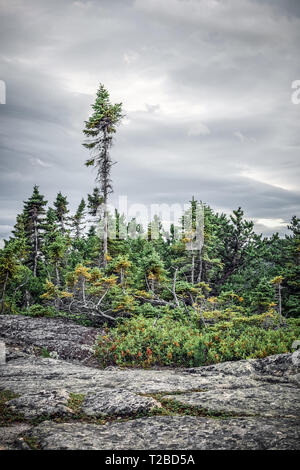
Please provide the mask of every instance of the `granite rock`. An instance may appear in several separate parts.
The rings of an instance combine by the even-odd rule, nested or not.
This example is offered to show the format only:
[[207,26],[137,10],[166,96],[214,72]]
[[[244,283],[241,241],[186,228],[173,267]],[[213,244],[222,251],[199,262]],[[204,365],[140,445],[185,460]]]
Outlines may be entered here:
[[234,450],[238,449],[245,450],[279,449],[283,450],[300,448],[299,433],[299,426],[293,421],[284,419],[248,418],[229,419],[227,420],[200,418],[189,416],[176,416],[172,417],[163,417],[141,418],[130,421],[101,425],[97,425],[78,423],[70,423],[58,424],[47,421],[42,423],[30,431],[30,435],[35,438],[42,450],[127,450],[131,449],[140,450],[184,450],[188,449],[199,450],[229,449]]
[[134,415],[143,412],[148,412],[157,407],[161,407],[161,403],[150,397],[145,397],[120,389],[118,390],[107,390],[89,394],[84,399],[82,405],[82,410],[84,414],[90,416],[103,417],[116,415],[120,416],[127,415]]
[[167,395],[164,398],[194,407],[199,408],[212,413],[214,412],[244,415],[279,417],[300,418],[299,388],[283,385],[267,384],[262,387],[254,387],[250,388],[214,390],[208,391],[175,395]]
[[52,391],[46,390],[40,390],[39,392],[26,394],[11,400],[7,403],[7,406],[12,412],[19,413],[30,419],[42,416],[69,416],[73,414],[73,410],[68,407],[69,393],[65,390],[61,389]]
[[[49,352],[56,352],[60,359],[78,361],[87,361],[94,356],[94,346],[97,336],[102,335],[102,330],[95,328],[81,326],[62,318],[36,318],[20,315],[0,315],[0,338],[8,344],[22,346],[22,351],[32,354],[45,349]],[[8,355],[8,361],[11,357]]]

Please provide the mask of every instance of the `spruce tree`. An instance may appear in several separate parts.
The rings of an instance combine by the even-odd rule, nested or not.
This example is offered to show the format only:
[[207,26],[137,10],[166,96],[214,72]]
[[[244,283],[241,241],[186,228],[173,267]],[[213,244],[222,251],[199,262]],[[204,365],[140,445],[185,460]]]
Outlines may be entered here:
[[233,211],[233,213],[230,217],[231,224],[227,223],[226,219],[223,220],[222,232],[218,235],[222,238],[222,243],[220,246],[221,250],[221,260],[224,266],[222,275],[219,283],[222,284],[239,268],[245,263],[247,251],[251,245],[255,240],[255,234],[253,230],[254,223],[251,221],[244,220],[244,213],[240,207],[238,209]]
[[58,221],[60,225],[60,228],[63,235],[65,232],[65,227],[67,219],[67,215],[69,211],[67,207],[69,203],[66,197],[62,195],[61,191],[57,195],[55,202],[53,204],[55,208],[55,213]]
[[17,239],[13,239],[7,242],[6,241],[4,248],[0,252],[0,284],[1,288],[0,309],[1,314],[5,311],[6,305],[5,303],[7,290],[9,282],[15,277],[17,273],[21,266],[21,260],[23,259],[25,252],[25,240]]
[[108,251],[108,225],[107,202],[109,194],[113,192],[111,177],[111,169],[113,162],[110,156],[109,150],[112,145],[112,141],[113,135],[116,131],[116,125],[122,120],[122,103],[110,104],[110,97],[108,92],[102,84],[100,84],[97,94],[95,102],[92,106],[93,112],[88,121],[85,121],[85,127],[83,131],[88,140],[82,144],[93,153],[90,158],[85,162],[86,166],[95,166],[97,171],[97,180],[100,186],[100,190],[103,198],[103,222],[104,224],[103,237],[104,264],[106,267]]
[[69,236],[62,233],[61,226],[58,221],[57,217],[57,213],[54,209],[50,207],[47,212],[44,227],[45,225],[45,230],[43,250],[48,272],[48,278],[51,278],[53,272],[54,277],[56,285],[60,285],[60,271],[63,264],[66,265],[66,253],[69,242]]
[[282,272],[284,277],[283,286],[283,299],[284,307],[288,314],[296,317],[300,315],[300,218],[293,216],[289,225],[288,228],[293,234],[286,236],[285,245],[285,260]]
[[83,198],[82,198],[80,203],[75,214],[71,219],[72,221],[72,225],[74,233],[75,239],[79,239],[82,233],[82,231],[85,225],[85,220],[84,222],[85,214],[85,210],[86,204]]
[[95,217],[97,216],[100,208],[103,202],[103,198],[100,193],[100,191],[98,187],[94,188],[94,189],[92,194],[88,194],[88,206],[87,204],[89,214]]
[[38,263],[41,253],[41,247],[43,240],[45,207],[48,202],[44,200],[44,196],[40,194],[38,186],[34,185],[33,194],[28,200],[24,202],[24,213],[23,211],[25,226],[25,230],[28,246],[28,264],[32,271],[35,278],[37,275],[38,267]]

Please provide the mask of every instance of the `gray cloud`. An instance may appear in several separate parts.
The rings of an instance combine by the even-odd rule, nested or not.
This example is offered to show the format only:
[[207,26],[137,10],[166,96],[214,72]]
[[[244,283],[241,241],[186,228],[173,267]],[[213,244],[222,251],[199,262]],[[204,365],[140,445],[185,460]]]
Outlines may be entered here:
[[82,197],[93,189],[95,174],[83,166],[88,152],[81,146],[83,121],[87,119],[99,82],[103,82],[110,92],[113,101],[122,101],[127,115],[117,134],[111,156],[119,163],[113,168],[114,202],[118,195],[128,195],[129,201],[144,203],[184,203],[194,195],[217,210],[227,212],[241,205],[247,217],[255,219],[257,230],[268,234],[274,231],[284,232],[284,225],[299,209],[299,119],[300,107],[291,103],[291,82],[299,78],[300,13],[298,0],[235,0],[228,2],[213,0],[182,0],[88,1],[0,0],[1,17],[0,40],[1,79],[7,83],[7,104],[0,106],[1,189],[0,238],[8,235],[17,211],[22,210],[22,201],[30,197],[33,184],[38,184],[50,204],[59,190],[67,193],[73,211]]

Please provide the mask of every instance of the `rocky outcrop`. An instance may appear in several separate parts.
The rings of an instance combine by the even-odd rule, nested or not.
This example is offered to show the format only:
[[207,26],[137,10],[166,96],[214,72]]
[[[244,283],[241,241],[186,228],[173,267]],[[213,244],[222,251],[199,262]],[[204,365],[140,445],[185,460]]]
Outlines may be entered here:
[[[265,358],[261,360],[219,364],[192,370],[122,370],[118,369],[102,370],[58,360],[25,355],[0,366],[1,387],[21,395],[6,404],[10,409],[30,418],[46,415],[68,419],[73,414],[69,407],[70,393],[81,394],[82,398],[80,412],[83,417],[135,417],[137,413],[151,413],[151,409],[170,403],[189,406],[193,410],[200,410],[203,417],[185,416],[151,417],[104,425],[79,422],[60,423],[47,421],[33,427],[30,432],[40,447],[46,449],[253,449],[290,449],[299,447],[299,390],[296,378],[299,374],[290,354]],[[140,395],[160,392],[156,399]],[[223,415],[223,419],[214,419],[213,415]]]
[[0,366],[1,382],[1,387],[12,391],[17,394],[35,393],[41,390],[56,390],[63,389],[73,393],[80,394],[95,393],[104,390],[121,389],[137,393],[149,393],[185,391],[189,391],[201,388],[211,386],[211,381],[196,375],[188,375],[170,370],[158,370],[126,369],[102,370],[54,359],[29,356],[9,361],[6,365]]
[[41,416],[45,416],[49,417],[54,416],[69,416],[73,414],[73,411],[68,407],[69,397],[70,399],[69,393],[65,390],[60,390],[48,391],[42,390],[36,393],[30,393],[14,399],[10,400],[7,405],[12,412],[23,414],[26,418],[35,418]]
[[0,450],[14,450],[18,447],[17,442],[21,442],[22,436],[30,430],[32,426],[26,423],[19,423],[17,424],[13,424],[9,426],[0,427]]
[[268,419],[260,418],[256,419],[244,418],[220,420],[187,416],[175,416],[173,417],[162,417],[142,418],[130,421],[99,426],[90,424],[58,424],[45,421],[30,431],[30,435],[36,439],[42,449],[69,450],[73,449],[92,450],[125,450],[129,449],[144,450],[153,449],[166,450],[176,450],[189,449],[198,450],[229,449],[233,450],[240,449],[282,449],[299,449],[299,427],[293,421]]
[[[1,386],[18,394],[35,393],[40,390],[54,390],[65,389],[69,392],[85,394],[91,392],[102,391],[108,389],[124,389],[128,391],[139,393],[161,393],[199,391],[215,391],[220,394],[220,390],[249,389],[264,387],[268,384],[281,385],[286,385],[285,395],[296,387],[297,374],[290,374],[291,370],[296,372],[297,368],[292,362],[292,354],[285,354],[280,356],[282,371],[280,376],[258,373],[253,369],[249,369],[250,361],[240,361],[220,364],[200,368],[198,373],[191,373],[187,370],[158,370],[124,369],[102,370],[54,359],[37,357],[28,355],[11,361],[4,365],[0,366],[1,380]],[[277,356],[272,356],[264,359],[265,363],[273,362]],[[222,365],[227,372],[223,374]],[[285,363],[285,372],[282,364]],[[232,375],[228,371],[232,369]]]
[[231,413],[239,415],[275,417],[282,416],[292,418],[300,418],[299,389],[286,385],[267,384],[263,386],[250,388],[213,390],[203,392],[182,394],[177,396],[170,395],[165,398],[187,405],[205,410],[210,412]]
[[[300,449],[299,363],[292,354],[282,354],[259,359],[222,363],[198,368],[167,370],[120,369],[111,367],[105,370],[86,366],[86,359],[93,349],[92,345],[99,331],[53,319],[27,319],[17,316],[2,316],[0,322],[5,327],[1,334],[10,345],[8,349],[8,361],[0,366],[0,390],[8,390],[19,396],[5,403],[9,412],[23,415],[23,422],[0,429],[0,448],[26,449],[32,441],[41,449],[164,449]],[[45,347],[49,350],[51,346],[58,354],[67,360],[40,357],[26,352],[26,347]]]
[[144,397],[125,390],[111,390],[109,391],[100,391],[96,393],[89,393],[84,399],[82,406],[82,411],[85,415],[98,417],[115,416],[128,416],[149,411],[157,407],[161,407],[161,404],[157,401],[150,397]]
[[293,361],[293,354],[280,354],[278,355],[268,356],[267,358],[235,361],[220,363],[209,366],[185,369],[185,372],[199,375],[205,377],[213,376],[217,373],[223,376],[233,376],[240,377],[260,375],[266,377],[287,377],[299,373],[299,365],[300,361]]
[[94,354],[94,346],[96,338],[103,332],[96,328],[80,326],[62,318],[35,318],[19,315],[0,315],[0,338],[10,345],[20,345],[19,351],[15,350],[8,354],[8,360],[21,355],[22,351],[32,354],[45,350],[57,357],[64,360],[70,360],[83,362],[93,358]]

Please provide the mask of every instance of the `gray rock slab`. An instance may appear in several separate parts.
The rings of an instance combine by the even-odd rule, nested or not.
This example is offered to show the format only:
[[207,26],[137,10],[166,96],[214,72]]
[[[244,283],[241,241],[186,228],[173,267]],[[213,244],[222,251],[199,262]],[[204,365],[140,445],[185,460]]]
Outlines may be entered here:
[[61,318],[36,318],[19,315],[0,315],[0,336],[3,341],[12,344],[22,344],[25,351],[32,353],[34,347],[43,348],[50,352],[56,352],[60,359],[80,361],[88,360],[93,355],[95,342],[97,337],[102,334],[102,330],[95,328],[81,326]]
[[[196,390],[216,390],[237,389],[264,387],[270,380],[270,376],[263,374],[243,375],[243,366],[248,367],[247,361],[241,361],[243,364],[226,363],[220,364],[216,367],[202,367],[199,373],[190,373],[180,370],[154,370],[128,369],[102,370],[54,359],[29,356],[14,359],[0,366],[0,388],[10,390],[21,395],[27,393],[36,393],[42,390],[55,390],[64,389],[69,392],[86,394],[107,389],[125,389],[132,392],[143,393],[153,393],[162,392],[166,393],[180,391],[180,392]],[[284,386],[293,388],[297,385],[293,379],[294,375],[288,375],[290,359],[290,355],[283,355],[286,366],[286,372],[280,376],[272,375],[271,380]],[[234,368],[236,375],[222,372],[222,368]],[[265,358],[264,360],[268,362],[273,359]]]
[[186,450],[239,449],[246,450],[271,449],[292,450],[300,448],[300,427],[294,421],[288,420],[242,418],[226,420],[200,418],[188,416],[164,417],[142,418],[124,422],[102,425],[96,425],[77,423],[56,424],[48,421],[42,423],[30,431],[30,435],[34,437],[43,450],[115,450],[143,450],[155,449],[164,450]]
[[[5,365],[0,366],[0,387],[21,394],[32,392],[37,393],[40,389],[51,390],[65,389],[69,392],[86,394],[105,389],[125,389],[132,392],[143,393],[186,391],[198,389],[204,386],[212,386],[212,381],[196,375],[187,375],[169,370],[145,370],[139,369],[113,370],[101,370],[53,359],[29,356],[10,361]],[[220,378],[216,377],[216,381],[221,384]]]
[[300,373],[300,364],[294,364],[291,352],[290,353],[269,356],[265,358],[223,362],[203,367],[200,367],[184,369],[183,372],[189,374],[196,374],[205,377],[209,377],[217,375],[217,374],[225,376],[245,377],[261,375],[285,378],[283,377]]
[[4,342],[2,341],[0,341],[0,364],[5,364],[6,362],[6,347]]
[[226,412],[244,415],[275,416],[279,417],[281,416],[295,418],[300,418],[300,390],[297,388],[288,387],[281,385],[276,385],[266,384],[262,387],[252,387],[254,388],[228,390],[224,389],[220,391],[208,391],[197,393],[191,393],[179,395],[168,395],[163,398],[175,400],[180,403],[200,408],[211,411]]
[[0,450],[11,450],[15,449],[15,444],[16,439],[23,435],[23,434],[28,432],[31,428],[32,427],[28,424],[24,423],[18,423],[10,426],[0,427]]
[[84,399],[82,405],[82,411],[89,416],[102,416],[102,417],[114,415],[132,415],[137,413],[149,411],[156,407],[161,407],[161,403],[150,397],[145,397],[123,390],[107,390],[105,391],[99,392],[87,395]]
[[55,390],[51,391],[47,390],[42,390],[37,393],[30,393],[17,398],[15,398],[7,402],[7,407],[11,409],[12,412],[21,413],[27,418],[35,418],[41,416],[69,416],[73,414],[73,410],[68,407],[69,393],[65,390]]
[[291,384],[298,386],[300,389],[300,374],[294,374],[296,375],[292,375],[289,380]]

